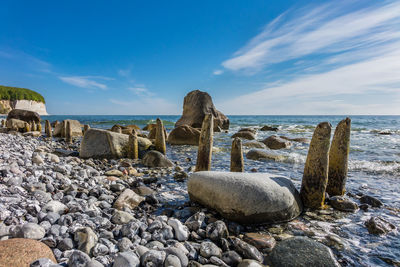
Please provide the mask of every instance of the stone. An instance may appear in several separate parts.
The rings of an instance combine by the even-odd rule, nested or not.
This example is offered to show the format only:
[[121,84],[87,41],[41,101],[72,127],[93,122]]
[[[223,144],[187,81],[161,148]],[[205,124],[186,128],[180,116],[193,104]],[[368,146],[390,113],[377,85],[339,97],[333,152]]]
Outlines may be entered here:
[[84,227],[76,230],[74,234],[74,238],[77,243],[78,241],[78,249],[83,252],[89,255],[91,255],[92,250],[97,243],[98,239],[97,235],[94,232],[90,227]]
[[336,267],[340,266],[333,254],[330,248],[322,244],[307,237],[294,237],[282,241],[277,244],[272,251],[269,257],[272,266],[281,267],[292,266],[296,267],[305,266],[315,266]]
[[166,257],[166,253],[164,251],[150,250],[146,252],[140,257],[140,262],[142,266],[155,266],[153,267],[159,266],[163,266],[164,261]]
[[177,239],[179,241],[185,241],[188,239],[189,235],[189,233],[187,227],[182,224],[179,220],[174,218],[170,218],[168,221],[168,225],[169,225],[174,229],[175,239]]
[[116,169],[112,169],[112,170],[107,171],[103,174],[106,176],[111,176],[122,177],[124,175],[121,171]]
[[155,141],[155,146],[156,150],[160,152],[165,155],[166,153],[166,136],[164,133],[164,127],[162,121],[158,118],[157,117],[156,124],[157,122]]
[[263,255],[259,252],[257,248],[239,239],[240,238],[233,237],[232,240],[233,245],[236,251],[244,258],[249,259],[253,259],[260,262],[263,262]]
[[140,261],[136,254],[131,251],[128,251],[124,252],[118,253],[114,260],[114,262],[113,267],[139,267],[140,265]]
[[246,233],[243,238],[244,241],[254,246],[258,249],[263,251],[264,250],[270,251],[276,244],[275,238],[268,234],[256,233]]
[[216,109],[212,101],[211,97],[208,93],[197,90],[192,91],[185,96],[183,106],[183,113],[181,118],[176,122],[175,127],[183,125],[188,125],[194,128],[201,128],[204,118],[208,114],[212,114],[214,122],[213,125],[214,125],[213,129],[221,128],[225,130],[229,128],[229,119],[222,113]]
[[36,154],[32,157],[32,162],[37,165],[41,165],[44,164],[44,160],[43,159],[40,155]]
[[244,260],[238,264],[238,267],[262,267],[265,266],[260,263],[254,260],[246,259]]
[[219,220],[217,221],[216,221],[207,225],[206,230],[206,237],[215,242],[220,242],[222,238],[227,238],[229,234],[226,224],[223,221]]
[[57,262],[51,249],[43,243],[35,240],[30,239],[16,238],[0,241],[0,266],[29,266],[33,262],[39,259],[43,258],[47,258],[54,262]]
[[118,197],[113,206],[115,209],[122,210],[125,208],[133,209],[137,207],[141,202],[145,200],[145,198],[141,196],[140,196],[130,189],[125,189]]
[[66,136],[67,130],[67,124],[68,122],[70,123],[71,133],[70,131],[71,138],[76,137],[82,136],[83,132],[82,131],[82,126],[79,121],[67,119],[63,121],[56,126],[55,125],[53,135],[57,137],[62,137],[64,138],[68,136]]
[[129,137],[124,134],[120,134],[100,129],[90,128],[85,134],[82,140],[80,147],[80,157],[85,158],[119,158],[126,157],[127,153],[127,148]]
[[274,127],[266,125],[264,126],[259,130],[262,131],[276,131],[274,132],[278,131],[278,128],[276,127]]
[[156,128],[156,124],[155,123],[151,123],[149,124],[148,124],[141,130],[146,131],[150,131],[154,128]]
[[57,266],[53,261],[47,258],[42,258],[38,259],[30,264],[29,267],[48,267]]
[[67,210],[68,209],[66,205],[59,201],[55,200],[52,200],[48,202],[42,209],[43,212],[53,212],[57,213],[61,215],[65,213]]
[[334,196],[329,199],[329,201],[330,205],[334,208],[341,211],[352,212],[354,212],[358,210],[359,208],[357,204],[349,199],[346,198],[341,196]]
[[251,141],[247,141],[243,142],[243,146],[245,147],[252,148],[258,148],[265,149],[267,148],[265,144],[261,142],[254,140],[249,140]]
[[177,256],[171,254],[167,256],[164,263],[164,267],[180,267],[182,266],[180,260]]
[[291,142],[275,135],[274,135],[267,138],[262,141],[267,147],[274,150],[283,149],[287,149],[291,147],[292,146]]
[[280,162],[278,161],[282,161],[286,158],[282,155],[279,155],[279,154],[273,151],[265,149],[252,149],[246,153],[246,158],[253,160],[262,161],[266,161],[270,160]]
[[14,109],[10,111],[7,116],[7,120],[14,119],[16,119],[24,121],[29,123],[32,121],[36,123],[39,123],[41,119],[39,114],[36,112],[31,111],[27,110],[19,109]]
[[309,148],[304,170],[300,194],[304,205],[306,207],[314,209],[319,209],[324,207],[325,193],[328,180],[328,169],[331,129],[331,124],[327,122],[323,122],[318,124],[314,131],[311,143]]
[[115,210],[111,219],[112,222],[116,224],[125,224],[135,219],[134,216],[127,212],[122,211],[118,210]]
[[31,128],[27,122],[21,120],[15,119],[9,119],[7,120],[7,124],[6,126],[8,130],[23,131],[27,131],[31,130]]
[[241,138],[249,140],[255,140],[256,138],[254,133],[249,131],[240,131],[236,133],[231,136],[231,138]]
[[370,217],[365,223],[366,228],[367,226],[368,231],[370,234],[379,235],[384,235],[396,229],[395,225],[380,217]]
[[212,256],[221,257],[222,253],[221,249],[216,245],[212,242],[208,241],[205,241],[200,244],[200,255],[206,258],[210,258]]
[[85,124],[84,127],[83,134],[85,134],[86,133],[89,128],[90,130],[90,125]]
[[223,253],[221,258],[227,265],[232,266],[236,266],[242,261],[242,257],[235,251],[230,250]]
[[350,148],[350,142],[351,120],[350,118],[343,119],[345,120],[340,121],[335,130],[334,134],[330,148],[329,155],[328,180],[326,191],[330,196],[340,196],[344,195],[345,191],[345,185],[347,180],[348,164],[348,159]]
[[81,267],[85,266],[86,267],[87,265],[91,260],[89,256],[85,253],[81,251],[77,250],[73,250],[68,259],[68,266],[71,267]]
[[198,149],[196,165],[195,171],[209,171],[211,168],[211,163],[213,143],[213,115],[211,114],[206,114],[203,121],[202,128],[199,141],[199,145]]
[[199,130],[187,125],[182,125],[175,128],[170,132],[168,136],[168,140],[167,140],[170,145],[189,145],[198,146],[199,142],[200,135],[200,131]]
[[187,266],[189,262],[189,260],[185,253],[189,253],[186,249],[184,245],[181,245],[181,243],[176,243],[182,246],[181,247],[185,250],[183,250],[177,247],[174,247],[172,246],[165,249],[163,250],[165,251],[167,256],[172,255],[178,257],[179,261],[182,266]]
[[242,142],[240,138],[236,138],[232,141],[231,154],[231,158],[230,171],[233,172],[244,172],[244,162],[242,148]]
[[142,164],[147,167],[152,167],[150,168],[157,167],[165,167],[163,168],[173,167],[174,165],[166,156],[159,152],[154,150],[150,151],[148,151],[144,156],[142,160]]
[[237,222],[246,224],[269,223],[285,222],[293,219],[301,213],[302,209],[302,204],[297,190],[289,179],[266,173],[242,173],[205,171],[193,173],[189,178],[188,183],[188,191],[191,201],[197,202],[209,208],[214,209],[226,218]]
[[22,238],[33,239],[38,240],[42,239],[45,235],[46,233],[45,229],[41,226],[35,223],[26,223],[20,227],[18,232],[17,233],[17,237]]
[[379,208],[383,206],[383,202],[378,199],[374,197],[366,195],[363,195],[360,199],[360,203],[365,204],[372,205],[370,206],[375,207]]

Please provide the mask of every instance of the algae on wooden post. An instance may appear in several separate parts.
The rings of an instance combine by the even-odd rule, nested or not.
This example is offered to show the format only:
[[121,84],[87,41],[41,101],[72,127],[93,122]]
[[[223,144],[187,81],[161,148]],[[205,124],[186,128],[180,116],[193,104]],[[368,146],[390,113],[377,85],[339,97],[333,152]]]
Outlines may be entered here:
[[305,165],[301,188],[300,194],[305,207],[316,209],[323,208],[325,199],[325,193],[328,180],[329,149],[330,145],[331,128],[331,124],[327,122],[321,122],[316,128],[313,134],[308,153]]
[[155,146],[156,150],[164,154],[165,156],[166,150],[166,137],[164,131],[164,127],[162,122],[158,117],[156,121],[157,126],[156,127]]
[[128,158],[134,159],[138,159],[138,151],[139,153],[138,144],[138,139],[137,135],[136,130],[133,129],[131,134],[129,135],[128,150]]
[[199,142],[196,167],[195,171],[209,171],[211,168],[211,163],[213,143],[213,115],[211,114],[206,114],[203,121],[202,126]]
[[70,144],[72,143],[72,129],[70,121],[67,121],[66,124],[66,132],[65,139],[66,137],[66,142]]
[[330,149],[329,156],[328,184],[326,190],[327,193],[331,196],[343,195],[345,192],[345,186],[347,178],[348,164],[348,159],[350,147],[351,118],[347,118],[338,123],[335,131]]
[[41,133],[42,131],[42,126],[40,122],[37,124],[37,129],[36,130]]
[[231,158],[230,171],[233,172],[243,172],[244,170],[244,160],[242,150],[242,142],[240,138],[236,137],[232,142],[231,154]]
[[48,119],[47,121],[46,119],[45,124],[45,132],[48,138],[51,138],[52,136],[52,130],[51,125]]

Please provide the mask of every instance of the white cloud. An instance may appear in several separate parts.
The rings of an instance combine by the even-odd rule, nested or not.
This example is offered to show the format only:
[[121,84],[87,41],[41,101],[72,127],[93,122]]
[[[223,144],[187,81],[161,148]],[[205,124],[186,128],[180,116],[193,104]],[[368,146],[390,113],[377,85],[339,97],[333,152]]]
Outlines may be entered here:
[[99,76],[60,76],[59,79],[66,83],[79,87],[89,89],[96,88],[104,90],[108,89],[106,84],[95,81],[95,79],[107,80],[111,80],[111,78]]
[[225,113],[230,114],[339,114],[347,113],[352,114],[400,114],[400,41],[396,44],[399,49],[371,59],[356,63],[350,64],[322,73],[305,76],[276,86],[269,86],[259,91],[241,96],[218,104]]
[[213,75],[219,75],[223,74],[223,70],[218,70],[220,69],[216,70],[213,72]]
[[261,33],[249,41],[247,45],[236,52],[233,57],[221,63],[225,68],[236,71],[243,70],[259,71],[265,66],[315,54],[321,55],[325,57],[334,56],[338,53],[347,52],[353,49],[365,49],[371,47],[380,47],[399,39],[400,17],[400,2],[378,2],[374,6],[350,12],[345,2],[336,1],[310,10],[310,6],[299,11],[285,13],[267,25]]

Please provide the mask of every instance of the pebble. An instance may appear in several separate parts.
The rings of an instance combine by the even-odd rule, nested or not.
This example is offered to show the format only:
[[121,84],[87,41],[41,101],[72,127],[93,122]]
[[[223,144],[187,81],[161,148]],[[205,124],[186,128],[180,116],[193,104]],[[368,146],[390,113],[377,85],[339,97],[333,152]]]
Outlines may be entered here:
[[33,223],[26,223],[20,227],[16,237],[32,239],[38,240],[43,238],[44,237],[46,233],[45,229],[41,226],[37,224]]
[[205,241],[201,243],[200,248],[200,255],[206,258],[211,258],[209,257],[214,256],[221,257],[222,253],[221,249],[216,245],[212,242],[208,241]]
[[136,254],[131,251],[126,251],[128,252],[122,252],[117,254],[114,261],[113,267],[137,267],[140,265],[140,261]]
[[175,237],[178,241],[185,241],[188,239],[189,235],[189,233],[187,227],[182,224],[179,220],[174,218],[170,218],[168,221],[168,225],[169,225],[174,229]]

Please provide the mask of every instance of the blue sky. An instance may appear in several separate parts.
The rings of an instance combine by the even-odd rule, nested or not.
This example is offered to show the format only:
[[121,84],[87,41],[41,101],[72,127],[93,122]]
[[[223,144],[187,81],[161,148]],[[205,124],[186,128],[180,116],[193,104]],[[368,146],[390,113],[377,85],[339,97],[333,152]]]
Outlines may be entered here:
[[400,114],[400,1],[257,1],[29,1],[10,0],[1,2],[0,14],[2,21],[0,28],[0,84],[34,89],[46,98],[48,112],[54,114],[181,114],[183,98],[190,90],[199,89],[209,92],[217,108],[228,114]]

